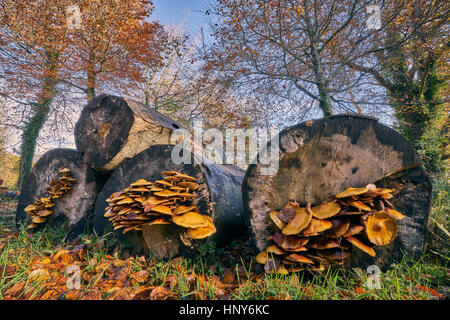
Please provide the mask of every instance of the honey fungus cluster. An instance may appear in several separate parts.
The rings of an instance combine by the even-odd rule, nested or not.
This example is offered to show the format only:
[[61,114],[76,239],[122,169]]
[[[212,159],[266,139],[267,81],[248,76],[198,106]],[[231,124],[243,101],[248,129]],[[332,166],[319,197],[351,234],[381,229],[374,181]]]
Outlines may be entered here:
[[374,257],[376,256],[374,246],[384,246],[389,244],[397,237],[397,221],[403,219],[404,215],[394,209],[389,200],[393,197],[393,190],[389,189],[378,188],[372,183],[363,188],[350,188],[329,198],[326,202],[313,207],[308,203],[304,208],[294,201],[287,204],[282,210],[270,212],[270,218],[278,230],[269,239],[273,243],[257,255],[256,259],[258,263],[264,264],[266,273],[286,273],[307,270],[317,271],[324,270],[328,264],[343,264],[350,256],[354,247]]
[[210,217],[199,213],[197,206],[192,201],[196,196],[194,192],[199,188],[195,178],[176,171],[162,171],[163,179],[151,182],[144,179],[140,179],[132,183],[124,190],[114,193],[106,200],[109,204],[106,209],[105,216],[112,222],[114,230],[123,229],[123,234],[133,230],[138,231],[142,230],[142,226],[158,224],[170,224],[172,223],[187,229],[187,235],[193,239],[200,239],[205,238],[215,233],[216,229]]

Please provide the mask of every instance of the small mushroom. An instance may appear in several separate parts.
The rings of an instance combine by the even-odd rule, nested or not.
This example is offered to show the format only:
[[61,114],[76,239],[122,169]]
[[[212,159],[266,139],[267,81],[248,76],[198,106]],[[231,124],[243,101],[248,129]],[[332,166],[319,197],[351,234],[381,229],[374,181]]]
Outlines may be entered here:
[[347,219],[349,218],[341,217],[337,217],[330,220],[331,224],[332,222],[332,227],[324,232],[324,235],[327,237],[335,238],[343,236],[348,229],[350,225],[350,220]]
[[362,194],[370,190],[366,188],[355,188],[349,187],[344,191],[335,195],[336,198],[342,198],[354,196]]
[[301,234],[303,236],[309,236],[322,232],[331,228],[332,228],[332,222],[325,220],[320,219],[312,218],[310,223],[307,228],[302,231]]
[[131,187],[148,186],[152,185],[152,182],[150,182],[144,179],[140,179],[130,184]]
[[365,205],[362,201],[356,200],[347,200],[347,203],[352,206],[361,210],[367,211],[371,211],[372,210],[369,206]]
[[312,218],[312,217],[310,213],[309,214],[306,208],[296,208],[294,217],[287,225],[282,231],[283,234],[288,235],[292,235],[297,234],[308,226]]
[[261,251],[258,255],[257,253],[256,259],[255,257],[257,263],[264,264],[266,263],[268,258],[267,253],[265,250],[263,251]]
[[159,213],[166,215],[172,215],[172,211],[169,207],[161,205],[159,205],[157,206],[153,207],[152,206],[151,211]]
[[130,204],[134,203],[134,200],[132,198],[128,197],[125,198],[121,200],[116,203],[117,205]]
[[270,245],[270,246],[266,248],[266,252],[270,254],[271,253],[277,255],[281,255],[286,254],[286,252],[276,245]]
[[174,223],[183,227],[189,228],[193,228],[206,227],[210,224],[210,221],[205,217],[208,217],[194,212],[187,212],[187,213],[180,215],[175,216],[171,219]]
[[320,236],[321,237],[316,237],[309,239],[311,240],[307,243],[307,247],[308,247],[319,250],[323,250],[328,249],[335,248],[339,247],[339,243],[336,241]]
[[296,254],[294,254],[296,253],[285,256],[285,259],[300,263],[310,264],[314,264],[314,261],[302,255]]
[[173,186],[174,185],[170,182],[165,180],[158,180],[154,182],[157,183],[157,184],[169,187]]
[[346,240],[356,247],[370,255],[370,256],[375,257],[376,255],[374,249],[366,245],[355,237],[350,236],[345,238]]
[[161,174],[164,175],[169,176],[173,176],[181,173],[177,172],[178,171],[162,171]]
[[306,249],[304,246],[309,240],[309,238],[302,238],[295,236],[289,235],[285,235],[279,232],[277,232],[272,235],[272,240],[280,247],[285,250],[290,251],[297,251],[295,250],[303,251]]
[[270,218],[275,225],[280,229],[283,229],[286,225],[286,223],[285,223],[279,219],[277,215],[278,213],[277,211],[273,211],[271,212],[270,213]]
[[161,218],[157,218],[157,219],[152,220],[143,224],[143,225],[147,225],[164,224],[170,224],[171,222],[165,219]]
[[405,218],[405,216],[399,212],[391,208],[389,208],[385,207],[384,210],[385,213],[395,220],[401,220]]
[[156,196],[163,197],[171,197],[179,195],[177,192],[166,189],[164,189],[164,190],[156,192],[154,192],[155,197]]
[[196,209],[196,206],[185,206],[181,205],[177,207],[177,208],[173,210],[173,214],[176,215],[185,213],[193,210]]
[[345,237],[352,236],[361,232],[365,228],[361,225],[356,223],[351,223],[349,228],[348,229],[342,236]]
[[165,179],[164,180],[174,183],[172,182],[180,182],[181,180],[181,179],[174,176],[167,176],[163,178]]
[[184,174],[178,173],[174,176],[184,181],[189,181],[194,182],[198,180],[196,179],[195,178]]
[[209,226],[205,227],[193,228],[189,228],[187,233],[190,238],[195,239],[202,239],[207,237],[215,233],[216,231],[216,229],[212,223]]
[[327,202],[315,207],[311,208],[313,216],[319,219],[324,219],[329,218],[339,213],[341,209],[341,206],[336,202]]
[[299,207],[298,203],[294,202],[289,202],[283,209],[279,211],[277,215],[278,219],[287,224],[288,223],[295,217],[296,211]]
[[177,186],[184,187],[184,188],[188,188],[193,191],[197,190],[199,188],[199,184],[198,184],[194,182],[188,181],[185,181],[177,183]]
[[368,238],[370,242],[376,245],[382,246],[386,245],[390,243],[394,240],[397,235],[397,226],[396,221],[384,212],[378,211],[367,219],[366,228],[366,233]]

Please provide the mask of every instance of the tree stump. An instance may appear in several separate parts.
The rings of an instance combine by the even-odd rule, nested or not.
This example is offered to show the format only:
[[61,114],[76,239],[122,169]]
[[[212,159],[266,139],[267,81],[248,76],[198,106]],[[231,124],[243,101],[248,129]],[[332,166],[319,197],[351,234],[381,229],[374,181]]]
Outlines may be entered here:
[[[329,196],[339,193],[349,187],[363,187],[370,183],[374,183],[380,187],[402,189],[392,200],[393,205],[407,217],[399,222],[399,232],[397,238],[389,246],[375,247],[376,254],[375,258],[362,254],[353,253],[347,265],[365,266],[375,264],[384,269],[394,260],[399,260],[404,255],[417,258],[423,252],[425,240],[425,229],[431,205],[431,182],[420,166],[421,161],[413,146],[398,133],[392,129],[379,123],[373,118],[356,115],[338,115],[302,123],[286,129],[279,133],[280,153],[279,171],[272,175],[261,175],[262,164],[249,165],[242,185],[244,210],[248,219],[250,237],[256,250],[263,251],[269,243],[267,239],[273,232],[269,216],[270,211],[279,211],[290,201],[296,200],[302,207],[311,202],[315,206],[327,200]],[[266,147],[270,150],[271,143]]]
[[152,145],[159,144],[171,144],[171,134],[173,130],[180,129],[180,125],[173,120],[138,102],[128,99],[111,95],[102,94],[91,100],[83,110],[75,127],[75,141],[77,150],[82,153],[89,166],[101,171],[110,171],[122,163],[125,159],[130,158]]
[[[104,215],[107,204],[106,199],[113,193],[125,189],[132,183],[140,179],[145,179],[149,181],[154,181],[162,179],[161,172],[167,170],[180,172],[196,178],[200,186],[196,192],[196,197],[193,201],[201,214],[210,216],[217,230],[215,234],[205,239],[195,240],[188,238],[184,229],[174,224],[144,226],[142,231],[131,231],[123,236],[132,241],[138,251],[151,252],[157,259],[166,259],[179,255],[188,256],[195,252],[199,245],[208,241],[215,241],[217,246],[221,246],[238,236],[246,232],[245,221],[242,208],[241,185],[244,174],[243,170],[231,165],[220,165],[211,163],[193,164],[174,164],[171,158],[173,145],[155,145],[124,162],[114,170],[98,197],[95,205],[94,222],[94,229],[97,234],[102,234],[110,229],[111,225]],[[115,233],[120,236],[121,231]]]
[[29,205],[46,194],[46,190],[49,186],[50,182],[58,178],[58,168],[69,168],[71,176],[78,181],[73,185],[71,190],[64,194],[61,198],[55,199],[55,206],[52,208],[53,212],[46,223],[59,226],[67,230],[68,238],[74,237],[81,233],[92,214],[96,197],[102,185],[102,177],[97,174],[94,170],[90,168],[83,162],[81,154],[72,149],[54,149],[44,154],[34,166],[27,177],[20,194],[16,215],[16,223],[30,224],[30,216],[23,210]]

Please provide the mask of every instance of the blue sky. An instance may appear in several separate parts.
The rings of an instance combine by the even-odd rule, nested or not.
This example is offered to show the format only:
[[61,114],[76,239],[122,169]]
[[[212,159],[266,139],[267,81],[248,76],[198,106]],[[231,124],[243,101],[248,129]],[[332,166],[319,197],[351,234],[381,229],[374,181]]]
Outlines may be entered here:
[[185,20],[185,24],[187,28],[187,32],[191,34],[198,32],[201,26],[205,25],[209,19],[203,13],[210,4],[213,3],[213,0],[152,0],[155,7],[153,14],[153,17],[159,20],[163,25],[177,25]]

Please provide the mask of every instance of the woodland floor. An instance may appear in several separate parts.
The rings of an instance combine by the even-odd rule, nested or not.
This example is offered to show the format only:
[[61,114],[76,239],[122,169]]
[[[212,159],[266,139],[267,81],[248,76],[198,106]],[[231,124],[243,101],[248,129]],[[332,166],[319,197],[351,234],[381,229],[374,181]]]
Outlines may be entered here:
[[226,248],[217,248],[212,244],[204,245],[197,256],[192,258],[177,258],[167,262],[160,262],[148,257],[133,255],[126,245],[116,243],[112,236],[96,237],[89,235],[83,235],[71,242],[64,242],[64,234],[47,226],[43,231],[32,234],[24,230],[16,230],[14,223],[16,202],[0,197],[0,300],[22,299],[43,300],[49,299],[88,300],[195,299],[225,299],[264,300],[281,299],[288,300],[331,299],[335,300],[352,299],[450,299],[450,276],[448,242],[444,248],[431,247],[419,261],[405,260],[392,265],[391,269],[381,274],[381,289],[370,289],[366,271],[356,268],[351,270],[329,269],[321,273],[298,273],[287,275],[265,275],[259,265],[255,266],[252,253],[245,238],[235,241]]

